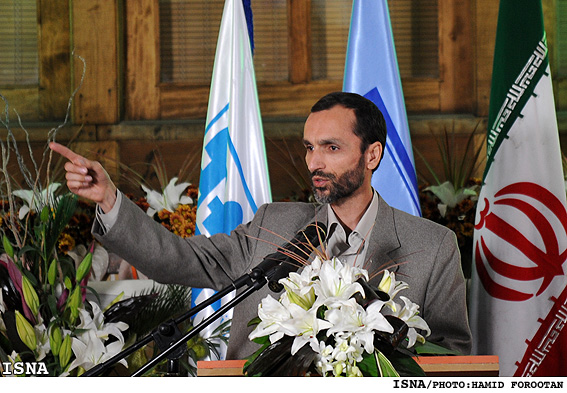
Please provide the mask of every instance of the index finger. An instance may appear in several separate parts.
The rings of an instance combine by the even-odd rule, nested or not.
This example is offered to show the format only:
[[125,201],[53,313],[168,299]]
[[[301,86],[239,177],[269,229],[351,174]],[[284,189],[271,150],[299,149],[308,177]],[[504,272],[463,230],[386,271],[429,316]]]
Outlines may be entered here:
[[71,150],[65,146],[55,142],[51,142],[49,145],[50,149],[66,158],[75,164],[84,165],[86,160],[81,156]]

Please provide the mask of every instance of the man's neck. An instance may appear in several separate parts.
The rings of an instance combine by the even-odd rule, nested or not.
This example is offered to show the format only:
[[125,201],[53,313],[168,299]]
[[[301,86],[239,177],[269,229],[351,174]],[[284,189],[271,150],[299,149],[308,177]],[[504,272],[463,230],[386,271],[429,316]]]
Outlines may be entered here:
[[374,191],[372,187],[361,187],[356,193],[347,198],[342,199],[336,202],[331,204],[331,207],[335,213],[338,219],[348,233],[354,230],[368,208],[372,201]]

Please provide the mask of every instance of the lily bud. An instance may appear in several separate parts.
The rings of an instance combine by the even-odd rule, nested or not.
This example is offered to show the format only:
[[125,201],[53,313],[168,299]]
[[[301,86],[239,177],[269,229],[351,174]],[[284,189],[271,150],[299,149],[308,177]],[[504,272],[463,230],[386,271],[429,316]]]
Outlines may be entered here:
[[39,298],[35,290],[30,282],[25,275],[22,275],[22,289],[25,301],[28,306],[35,317],[37,317],[39,312]]
[[383,292],[388,293],[389,293],[391,285],[392,285],[392,277],[388,274],[384,273],[383,277],[382,277],[381,281],[378,286],[378,289]]
[[19,336],[22,341],[30,350],[34,351],[37,347],[37,341],[34,328],[24,316],[20,312],[16,310],[15,312],[16,320],[16,328]]
[[13,247],[8,238],[4,235],[3,238],[3,246],[6,253],[12,260],[14,256],[14,252]]
[[71,293],[71,294],[67,300],[67,304],[66,308],[70,310],[71,316],[70,322],[74,323],[79,314],[79,307],[81,303],[81,296],[80,287],[76,286]]
[[54,325],[50,328],[49,333],[49,337],[50,347],[54,356],[58,356],[60,349],[62,345],[63,338],[62,337],[62,332],[60,328],[56,325]]
[[72,343],[70,335],[66,335],[63,341],[60,348],[59,357],[59,362],[61,367],[64,368],[66,367],[70,360],[72,352],[71,343]]
[[64,279],[64,284],[67,290],[68,288],[69,292],[71,290],[73,286],[72,287],[72,283],[69,277],[67,275]]
[[48,269],[48,283],[52,286],[54,286],[57,274],[57,263],[55,259],[53,259]]
[[77,282],[81,282],[86,275],[90,270],[92,265],[92,261],[93,255],[90,251],[84,258],[82,262],[80,263],[76,273],[76,280]]

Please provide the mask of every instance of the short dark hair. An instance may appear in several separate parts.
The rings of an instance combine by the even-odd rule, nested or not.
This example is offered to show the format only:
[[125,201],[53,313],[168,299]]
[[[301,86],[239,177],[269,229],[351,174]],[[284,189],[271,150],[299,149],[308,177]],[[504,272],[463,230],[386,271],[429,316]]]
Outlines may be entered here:
[[386,145],[387,131],[386,123],[383,114],[373,102],[358,94],[346,92],[334,92],[326,95],[311,107],[311,113],[330,109],[337,105],[354,110],[356,121],[352,131],[361,139],[361,152],[364,153],[370,144],[379,141],[382,145],[382,159]]

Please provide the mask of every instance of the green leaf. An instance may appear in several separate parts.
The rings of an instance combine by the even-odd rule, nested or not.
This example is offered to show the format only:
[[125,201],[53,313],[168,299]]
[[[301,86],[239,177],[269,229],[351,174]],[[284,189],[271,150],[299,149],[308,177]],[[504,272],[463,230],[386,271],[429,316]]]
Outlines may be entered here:
[[357,365],[365,377],[376,377],[381,376],[374,354],[365,354],[362,361],[357,363]]
[[13,247],[8,238],[4,235],[3,238],[3,247],[5,252],[13,259],[14,257],[14,251]]
[[377,350],[374,352],[376,359],[380,372],[380,375],[384,377],[398,377],[400,376],[388,358],[381,352]]
[[57,299],[54,294],[49,294],[47,297],[47,303],[50,311],[53,316],[55,316],[58,314],[57,305]]
[[45,223],[49,221],[50,212],[50,208],[49,205],[45,205],[42,209],[40,216],[41,222]]
[[427,341],[424,343],[417,343],[413,346],[417,355],[454,355],[458,356],[463,354],[458,351],[447,349],[437,344]]
[[405,354],[401,352],[396,350],[392,354],[387,357],[391,362],[400,376],[407,377],[414,377],[427,376],[423,370],[411,355]]
[[261,322],[261,319],[258,317],[256,317],[254,318],[248,322],[247,326],[249,327],[257,325]]

